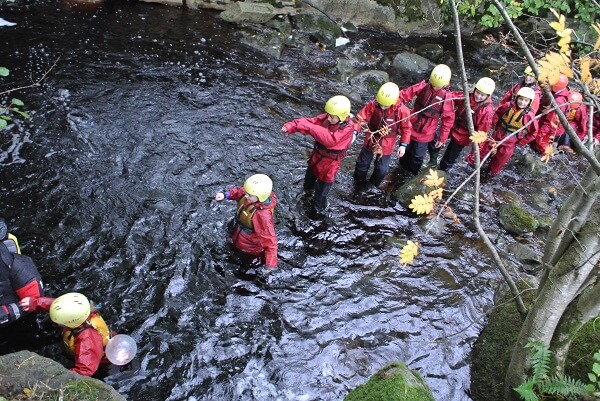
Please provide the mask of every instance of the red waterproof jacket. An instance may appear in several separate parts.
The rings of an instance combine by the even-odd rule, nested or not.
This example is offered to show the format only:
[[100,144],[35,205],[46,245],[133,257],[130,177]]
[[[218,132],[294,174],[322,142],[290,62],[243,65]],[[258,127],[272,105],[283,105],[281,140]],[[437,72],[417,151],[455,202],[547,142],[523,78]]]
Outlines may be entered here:
[[[575,131],[579,139],[583,140],[587,137],[588,133],[588,114],[587,107],[582,104],[579,108],[575,109],[571,109],[567,115],[566,115],[570,125]],[[600,136],[600,133],[595,134]]]
[[[554,110],[540,118],[539,123],[539,133],[536,139],[536,148],[541,151],[556,138],[564,134],[565,130],[559,120],[557,112]],[[552,93],[554,98],[561,111],[567,116],[570,109],[568,96],[569,98],[570,91],[566,88],[556,93]],[[541,111],[542,111],[549,106],[549,102],[545,101],[541,103]]]
[[[490,96],[484,101],[480,103],[475,102],[472,92],[469,97],[474,130],[479,131],[489,132],[492,125],[492,121],[494,114],[494,107]],[[450,134],[453,140],[461,146],[469,146],[472,144],[467,126],[466,107],[463,98],[456,100],[457,107],[455,112],[456,118]],[[461,92],[455,92],[453,97],[459,98],[464,94]]]
[[[92,376],[97,370],[100,364],[109,362],[104,357],[104,349],[102,337],[98,331],[92,327],[89,327],[84,324],[75,329],[65,328],[63,326],[63,331],[71,330],[74,334],[75,345],[74,356],[75,365],[70,370],[83,376]],[[55,298],[45,297],[41,297],[36,300],[32,300],[30,304],[30,309],[34,311],[39,309],[49,311],[51,305]],[[92,312],[89,319],[98,312]]]
[[520,110],[514,102],[504,104],[498,107],[494,115],[492,122],[494,129],[493,139],[499,141],[524,126],[528,126],[517,134],[505,141],[505,146],[516,146],[517,144],[523,146],[532,141],[536,138],[538,127],[534,112],[530,107]]
[[[278,265],[278,258],[277,254],[278,244],[274,226],[273,215],[275,206],[277,205],[277,197],[273,191],[270,196],[265,202],[248,203],[244,198],[243,203],[239,207],[252,214],[251,220],[252,224],[252,228],[244,227],[238,219],[234,228],[231,240],[234,245],[240,250],[249,254],[263,257],[263,261],[269,268],[276,268]],[[242,187],[235,187],[226,192],[226,198],[232,200],[238,200],[244,197],[246,193]]]
[[593,133],[594,139],[600,141],[600,113],[599,111],[595,111],[593,119]]
[[[383,155],[389,155],[393,152],[397,138],[400,137],[400,141],[401,145],[405,146],[409,143],[412,131],[412,126],[409,118],[410,112],[408,108],[399,100],[393,105],[384,111],[378,104],[376,100],[372,100],[363,107],[359,112],[356,117],[359,122],[363,121],[367,123],[369,130],[365,132],[365,136],[363,144],[363,148],[373,151],[377,145],[381,146]],[[387,127],[391,130],[387,135],[382,136],[381,129]],[[374,135],[371,133],[378,132]]]
[[452,98],[453,92],[449,91],[445,88],[435,90],[428,82],[424,80],[400,91],[400,99],[405,103],[410,101],[416,96],[415,102],[412,110],[413,116],[411,117],[412,129],[412,133],[411,140],[418,142],[429,142],[433,141],[437,130],[439,119],[442,121],[438,140],[443,143],[447,141],[450,130],[454,123],[455,118],[454,105]]
[[532,86],[524,84],[524,81],[519,83],[515,84],[512,88],[508,90],[500,101],[498,107],[502,105],[508,104],[515,100],[516,100],[516,94],[522,87],[527,86],[531,87],[534,90],[535,94],[534,100],[531,103],[530,107],[536,115],[540,107],[540,103],[542,94],[541,88],[536,84]]
[[312,118],[301,118],[293,120],[284,124],[286,131],[290,134],[297,132],[306,135],[312,136],[315,140],[314,147],[308,163],[308,168],[316,175],[318,179],[326,183],[333,183],[341,164],[341,160],[347,155],[347,150],[351,145],[357,130],[357,124],[348,117],[344,122],[330,125],[327,119],[327,112]]

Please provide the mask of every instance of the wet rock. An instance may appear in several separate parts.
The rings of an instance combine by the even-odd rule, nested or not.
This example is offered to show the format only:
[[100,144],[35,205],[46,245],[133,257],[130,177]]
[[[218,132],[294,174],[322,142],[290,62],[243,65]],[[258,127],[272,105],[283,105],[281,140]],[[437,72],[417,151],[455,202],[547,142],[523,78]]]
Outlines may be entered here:
[[504,204],[500,206],[498,219],[502,227],[504,227],[511,235],[521,235],[534,232],[539,227],[539,222],[530,212],[523,208],[523,206],[517,203],[512,203],[510,204]]
[[515,258],[515,259],[523,264],[523,268],[527,273],[532,273],[536,272],[540,270],[542,266],[541,262],[541,258],[531,247],[524,245],[520,243],[512,243],[508,248]]
[[418,372],[412,371],[403,363],[399,362],[393,362],[383,368],[369,379],[367,383],[359,386],[348,394],[343,401],[360,401],[367,400],[390,401],[434,401],[433,395],[422,377]]
[[336,39],[344,34],[343,33],[339,25],[322,15],[314,14],[302,14],[292,17],[292,22],[296,29],[297,29],[308,34],[312,42],[318,43],[327,48],[334,48],[336,44]]
[[532,177],[541,177],[546,169],[545,164],[541,160],[539,155],[528,152],[520,156],[516,161],[517,167],[520,174],[525,175]]
[[81,376],[70,371],[57,362],[28,351],[22,351],[0,356],[0,395],[11,398],[22,395],[25,389],[29,389],[32,393],[43,394],[52,400],[53,393],[57,398],[62,391],[61,398],[71,392],[75,395],[77,391],[82,394],[93,394],[93,399],[100,399],[110,401],[125,401],[125,398],[110,386],[97,379]]
[[253,34],[246,34],[242,37],[241,42],[246,45],[268,56],[279,59],[284,48],[287,36],[278,31],[272,30],[274,31],[265,31]]
[[365,70],[367,71],[362,71],[355,74],[349,78],[350,84],[358,89],[375,94],[378,91],[379,87],[390,80],[388,73],[384,71],[374,70]]
[[420,45],[417,49],[417,54],[429,60],[439,60],[442,58],[444,50],[442,45],[433,43],[429,44]]
[[[409,206],[413,198],[418,195],[422,195],[433,190],[433,189],[428,187],[423,183],[425,176],[429,174],[431,170],[423,168],[420,171],[418,175],[405,182],[398,188],[394,194],[403,207],[409,210]],[[437,169],[438,177],[446,177],[446,172]]]
[[279,13],[276,10],[271,4],[265,3],[241,2],[235,2],[226,10],[219,14],[219,17],[228,22],[241,24],[250,23],[265,23]]
[[391,65],[402,75],[406,74],[414,76],[419,75],[425,74],[431,71],[435,64],[429,60],[415,53],[407,52],[401,52],[395,56]]

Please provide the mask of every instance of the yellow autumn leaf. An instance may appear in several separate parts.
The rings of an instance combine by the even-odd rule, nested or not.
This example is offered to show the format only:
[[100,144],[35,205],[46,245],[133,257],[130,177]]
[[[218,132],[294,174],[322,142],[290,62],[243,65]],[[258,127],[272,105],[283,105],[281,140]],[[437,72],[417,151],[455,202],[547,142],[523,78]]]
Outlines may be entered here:
[[26,387],[26,388],[23,389],[23,393],[27,396],[29,397],[31,395],[32,391],[31,389]]
[[542,162],[547,163],[551,159],[554,154],[554,148],[552,144],[550,144],[546,146],[544,150],[544,153],[541,159]]
[[586,56],[580,59],[580,63],[581,81],[584,83],[590,84],[592,81],[592,77],[590,71],[590,66],[591,58]]
[[470,139],[473,143],[478,144],[480,144],[486,141],[487,139],[487,133],[483,131],[475,131],[470,137]]
[[438,188],[434,190],[428,193],[428,194],[432,199],[436,200],[438,199],[442,199],[443,195],[443,188]]
[[557,21],[554,21],[549,23],[549,25],[557,32],[561,31],[565,28]]
[[565,17],[559,14],[555,9],[551,8],[550,9],[550,10],[559,21],[560,21],[561,17],[563,20],[563,25],[564,23]]
[[590,90],[593,94],[598,95],[600,95],[600,82],[598,79],[594,79],[590,85]]
[[433,169],[429,169],[429,174],[425,176],[425,179],[424,184],[428,187],[438,187],[442,185],[444,181],[444,177],[439,177],[438,174],[437,170]]
[[598,35],[598,37],[594,46],[594,50],[600,50],[600,23],[595,23],[597,24],[592,24],[592,26],[596,31]]
[[429,214],[433,209],[435,202],[433,198],[428,195],[418,195],[413,198],[409,207],[414,213],[419,214]]
[[415,257],[418,255],[418,249],[419,251],[418,243],[408,240],[406,245],[401,249],[400,256],[400,262],[405,266],[413,262]]

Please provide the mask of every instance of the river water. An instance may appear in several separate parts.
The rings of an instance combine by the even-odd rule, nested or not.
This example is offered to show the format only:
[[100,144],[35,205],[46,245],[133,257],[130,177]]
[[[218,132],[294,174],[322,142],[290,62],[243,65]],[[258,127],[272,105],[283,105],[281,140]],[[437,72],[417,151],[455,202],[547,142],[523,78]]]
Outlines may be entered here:
[[[440,235],[423,235],[425,225],[390,198],[374,192],[354,193],[351,174],[359,147],[356,143],[344,163],[330,197],[332,207],[327,218],[315,219],[308,215],[301,188],[310,141],[301,135],[283,138],[279,131],[283,121],[320,113],[323,103],[341,87],[334,68],[340,51],[301,47],[286,50],[280,60],[269,59],[239,44],[239,29],[215,18],[215,12],[136,3],[110,3],[95,8],[52,2],[2,6],[0,16],[18,25],[0,28],[1,64],[11,70],[11,76],[2,80],[2,89],[26,85],[56,64],[39,86],[17,92],[34,118],[14,125],[0,137],[0,181],[5,200],[1,211],[22,243],[23,252],[35,258],[52,297],[75,290],[102,304],[103,315],[115,331],[132,335],[140,347],[135,367],[123,372],[113,372],[104,379],[131,400],[324,400],[339,400],[390,361],[403,361],[423,375],[438,400],[466,401],[470,378],[468,354],[483,324],[485,310],[492,305],[493,288],[499,279],[475,235],[467,226],[448,224]],[[238,260],[227,243],[227,226],[234,213],[234,204],[211,201],[216,192],[238,184],[254,172],[271,175],[280,201],[275,217],[280,246],[280,269],[267,278],[258,277],[251,267]],[[47,318],[40,316],[31,328],[36,335],[17,344],[8,329],[0,332],[4,353],[24,347],[52,357],[58,344]],[[399,265],[399,248],[406,239],[420,239],[422,250],[413,266]],[[351,44],[375,52],[384,39],[355,38]],[[455,209],[464,220],[469,219],[470,205],[459,203]],[[407,40],[387,38],[399,51],[409,46]]]

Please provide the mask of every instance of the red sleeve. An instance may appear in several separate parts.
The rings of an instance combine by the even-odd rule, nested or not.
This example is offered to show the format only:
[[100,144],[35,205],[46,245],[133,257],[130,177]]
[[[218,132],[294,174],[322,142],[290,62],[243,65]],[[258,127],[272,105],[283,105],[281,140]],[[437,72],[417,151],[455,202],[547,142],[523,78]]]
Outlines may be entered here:
[[319,124],[324,120],[320,119],[314,121],[310,121],[315,119],[300,119],[297,126],[299,132],[307,134],[313,137],[318,142],[325,146],[327,149],[334,150],[344,150],[348,148],[352,141],[355,128],[355,123],[350,120],[346,120],[347,125],[341,129],[335,129],[334,131],[330,131],[330,127],[325,127]]
[[375,109],[375,100],[373,100],[369,102],[357,113],[357,118],[361,119],[364,121],[368,122],[373,114],[373,113]]
[[51,305],[55,298],[47,297],[40,297],[36,299],[32,299],[30,303],[30,311],[33,312],[37,310],[40,310],[49,311]]
[[527,131],[521,133],[522,136],[526,136],[533,138],[537,135],[538,129],[538,122],[535,118],[535,114],[534,114],[533,110],[531,110],[523,116],[523,125],[527,124],[531,122],[525,129]]
[[580,116],[579,114],[578,124],[580,125],[581,131],[581,139],[583,140],[588,134],[588,114],[587,109],[585,105],[581,105],[579,109]]
[[427,84],[428,86],[428,81],[424,80],[411,86],[401,90],[400,93],[400,99],[405,103],[410,102]]
[[278,245],[274,226],[272,209],[263,209],[255,211],[252,221],[255,233],[260,242],[261,246],[263,246],[265,250],[265,264],[269,267],[278,267],[277,249]]
[[[443,143],[447,141],[450,131],[454,124],[455,118],[454,105],[454,101],[446,101],[443,103],[442,116],[442,121],[439,138],[439,141]],[[445,99],[452,99],[451,92],[447,94]]]
[[70,370],[83,376],[92,376],[97,370],[104,354],[102,337],[96,330],[90,327],[84,330],[75,337],[75,366]]
[[404,104],[400,105],[398,115],[400,127],[399,129],[401,134],[400,142],[404,144],[409,144],[412,133],[412,124],[409,117],[410,115],[410,111]]
[[37,280],[33,280],[24,286],[20,288],[15,291],[20,300],[26,297],[30,297],[34,299],[41,297],[41,288],[39,283]]
[[246,193],[243,187],[235,187],[228,190],[226,196],[227,194],[227,199],[232,200],[237,200],[243,197]]

